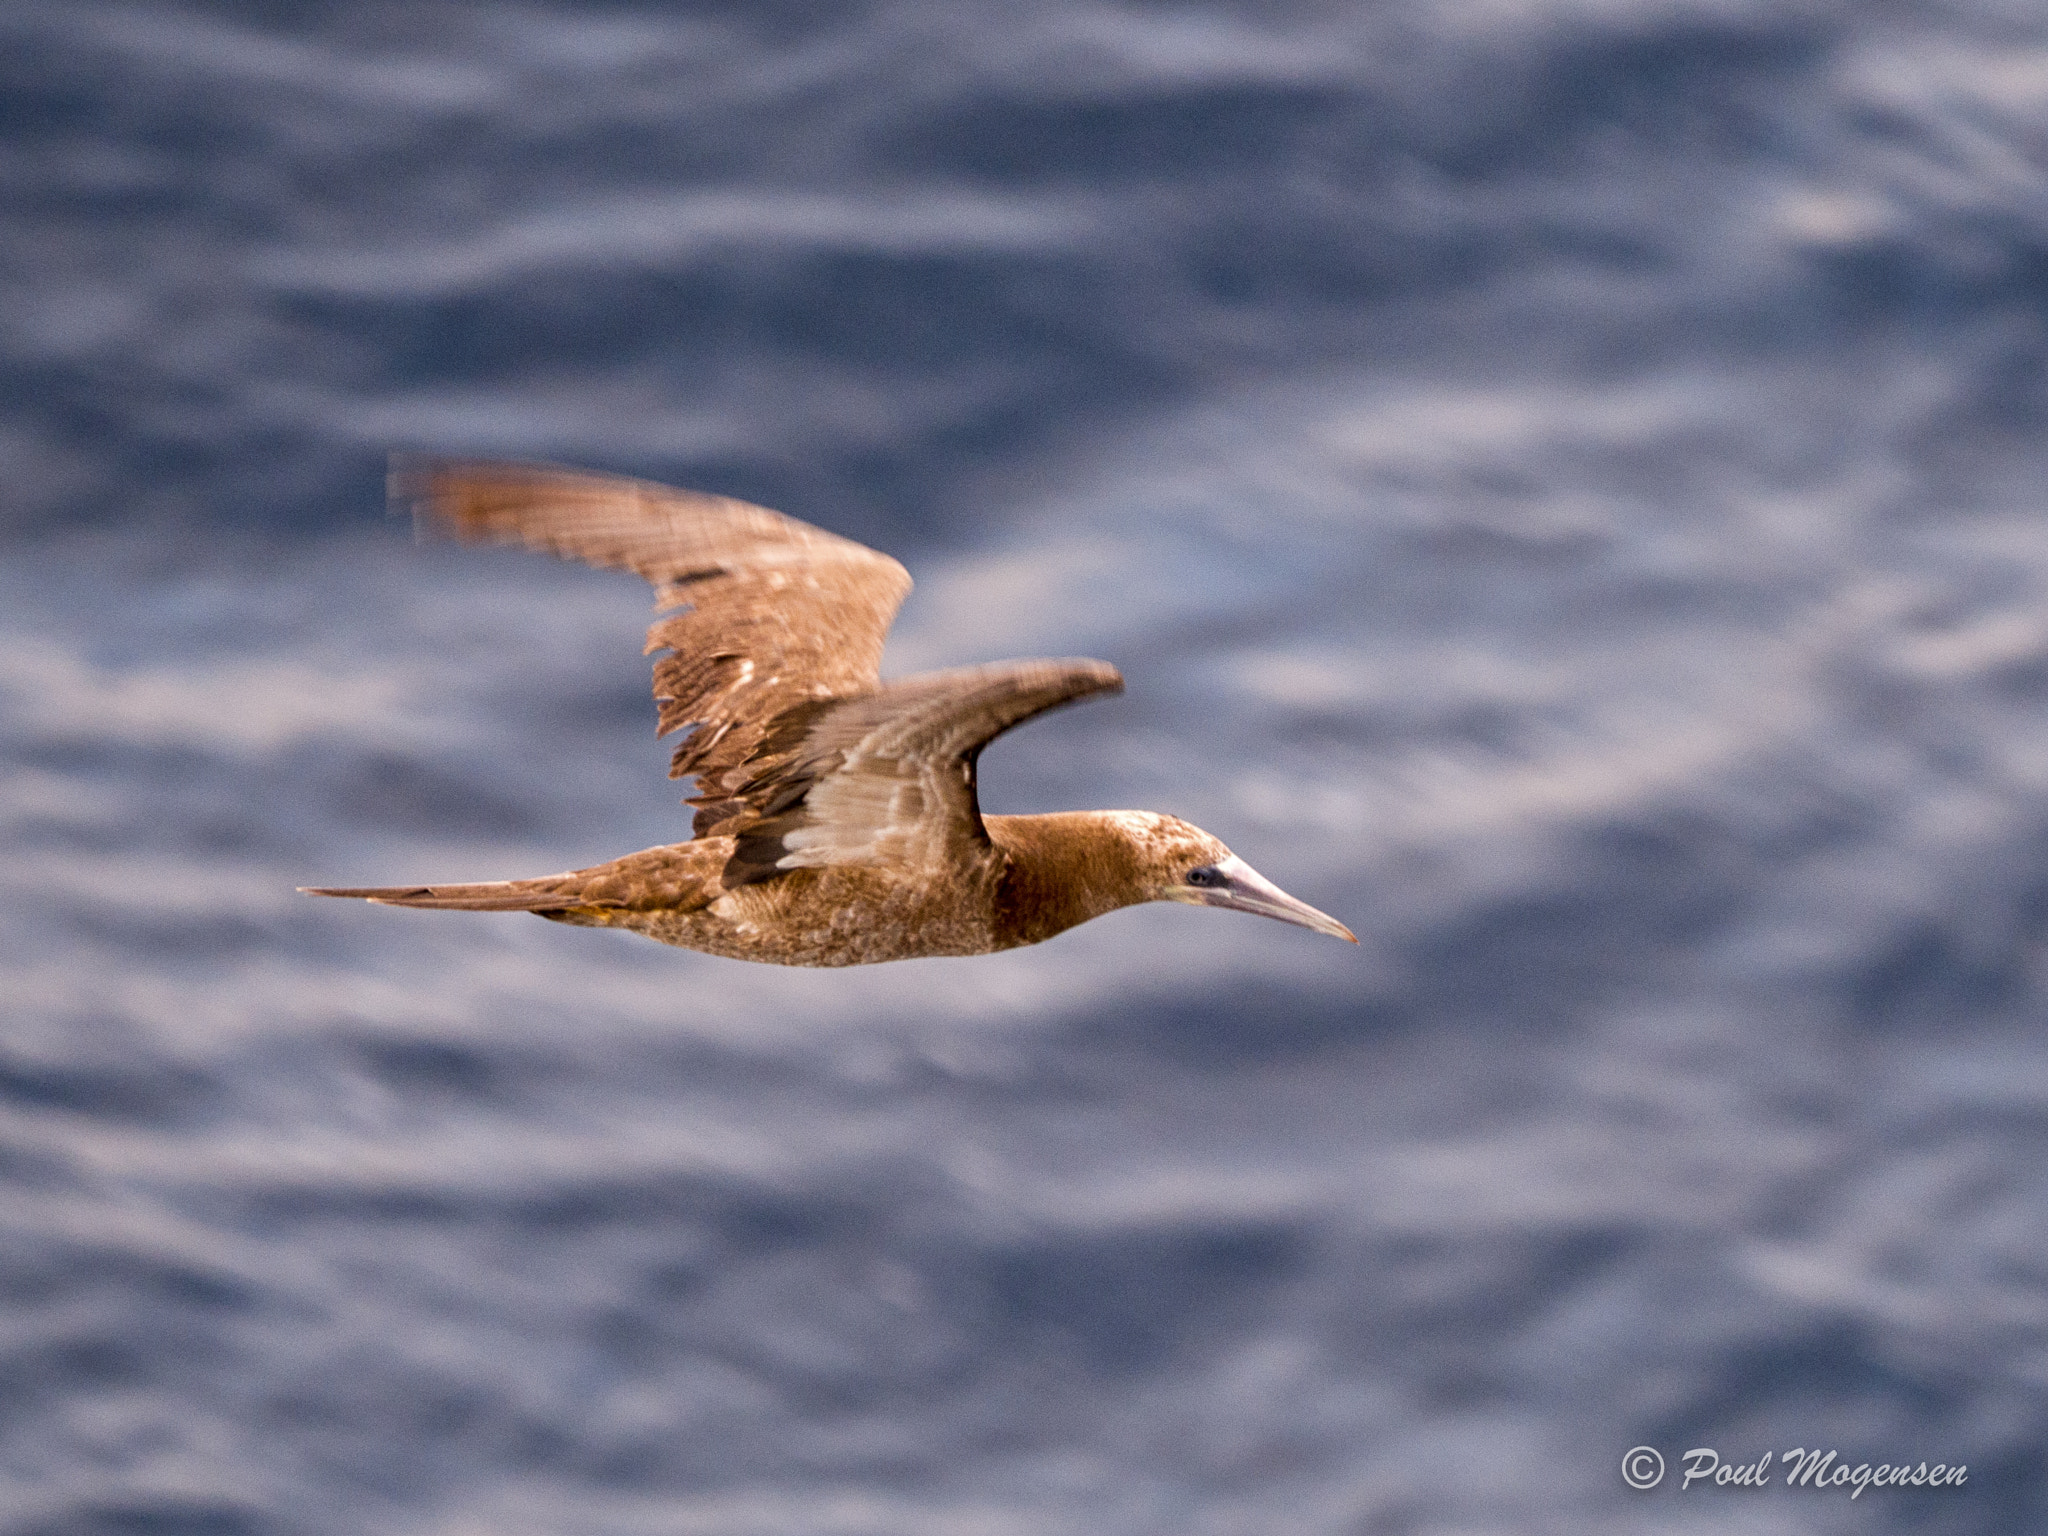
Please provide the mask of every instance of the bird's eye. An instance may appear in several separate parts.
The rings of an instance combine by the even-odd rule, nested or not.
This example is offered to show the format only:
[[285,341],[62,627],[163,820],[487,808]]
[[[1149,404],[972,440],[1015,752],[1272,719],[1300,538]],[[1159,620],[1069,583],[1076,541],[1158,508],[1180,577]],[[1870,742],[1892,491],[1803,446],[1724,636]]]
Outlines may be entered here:
[[1189,871],[1185,878],[1188,885],[1202,887],[1218,887],[1226,884],[1226,878],[1217,868],[1210,866],[1202,866]]

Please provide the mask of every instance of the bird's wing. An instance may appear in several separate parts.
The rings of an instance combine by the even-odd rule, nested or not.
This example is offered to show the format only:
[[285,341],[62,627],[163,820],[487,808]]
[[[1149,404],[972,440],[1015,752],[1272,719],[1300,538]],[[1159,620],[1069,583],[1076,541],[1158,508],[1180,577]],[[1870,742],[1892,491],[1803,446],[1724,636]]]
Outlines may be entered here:
[[797,734],[785,749],[763,757],[763,770],[737,787],[756,813],[734,828],[739,841],[721,879],[728,890],[796,868],[864,864],[926,869],[954,863],[975,848],[989,846],[975,791],[976,758],[996,735],[1050,708],[1094,694],[1122,691],[1122,674],[1105,662],[1081,659],[1015,661],[908,677],[862,697],[789,714],[779,728]]
[[713,836],[759,816],[763,807],[741,787],[772,774],[825,704],[875,692],[886,631],[913,583],[901,565],[886,555],[778,513],[729,498],[544,465],[397,460],[392,467],[393,502],[411,506],[420,525],[471,543],[515,544],[600,566],[633,570],[652,583],[661,615],[647,633],[646,652],[668,651],[653,667],[660,734],[695,723],[673,755],[670,777],[697,775],[696,835]]

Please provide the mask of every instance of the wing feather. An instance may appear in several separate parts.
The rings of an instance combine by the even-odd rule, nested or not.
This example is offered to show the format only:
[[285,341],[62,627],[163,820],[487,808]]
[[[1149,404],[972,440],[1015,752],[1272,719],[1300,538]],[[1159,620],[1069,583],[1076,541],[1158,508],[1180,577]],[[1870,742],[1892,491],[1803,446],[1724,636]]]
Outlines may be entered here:
[[873,692],[887,629],[913,583],[904,568],[889,556],[773,511],[729,498],[625,478],[533,464],[395,460],[391,480],[393,502],[410,505],[420,525],[470,543],[514,544],[603,567],[633,570],[653,584],[660,616],[647,632],[647,653],[665,652],[653,667],[660,734],[695,724],[673,754],[670,777],[697,776],[695,834],[713,836],[755,813],[738,789],[800,740],[800,724],[823,702]]
[[[878,682],[885,633],[912,583],[901,565],[886,555],[778,513],[735,500],[619,477],[535,464],[394,460],[391,484],[393,502],[410,505],[420,526],[471,543],[510,544],[640,574],[654,586],[659,616],[647,634],[661,734],[693,725],[672,756],[671,777],[697,776],[695,835],[738,839],[720,880],[727,890],[796,869],[837,864],[928,866],[989,848],[975,793],[975,759],[989,740],[1038,713],[1089,695],[1121,690],[1122,676],[1106,662],[1078,659],[1016,661]],[[528,899],[496,889],[398,888],[347,893],[415,905]]]
[[1018,661],[912,676],[862,697],[832,704],[806,722],[801,741],[742,787],[760,815],[739,829],[737,847],[723,877],[728,889],[796,868],[851,864],[935,867],[989,845],[976,796],[975,760],[989,740],[1039,713],[1094,694],[1120,691],[1124,681],[1115,667],[1100,661],[1072,658]]

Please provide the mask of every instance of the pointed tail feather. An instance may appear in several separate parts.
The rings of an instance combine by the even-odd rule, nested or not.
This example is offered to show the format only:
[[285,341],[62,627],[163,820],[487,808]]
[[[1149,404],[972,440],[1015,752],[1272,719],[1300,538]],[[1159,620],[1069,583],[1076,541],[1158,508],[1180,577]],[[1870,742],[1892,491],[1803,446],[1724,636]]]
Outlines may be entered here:
[[489,911],[552,911],[585,904],[571,882],[560,878],[452,885],[375,888],[299,888],[303,894],[364,899],[376,904],[433,909]]
[[730,843],[701,841],[651,848],[587,869],[528,879],[480,883],[366,888],[301,888],[308,894],[362,899],[378,904],[420,908],[481,911],[527,911],[575,922],[610,925],[614,914],[651,910],[686,913],[706,906],[722,892],[717,875],[730,853]]

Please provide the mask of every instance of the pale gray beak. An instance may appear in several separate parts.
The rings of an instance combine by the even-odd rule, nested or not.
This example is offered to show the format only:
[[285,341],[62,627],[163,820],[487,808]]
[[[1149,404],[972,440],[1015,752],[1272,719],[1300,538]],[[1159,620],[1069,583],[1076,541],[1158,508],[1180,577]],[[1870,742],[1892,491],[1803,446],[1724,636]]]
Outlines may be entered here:
[[1220,884],[1205,886],[1181,885],[1167,892],[1169,899],[1265,916],[1357,943],[1355,935],[1337,920],[1282,891],[1234,855],[1210,867],[1223,878]]

